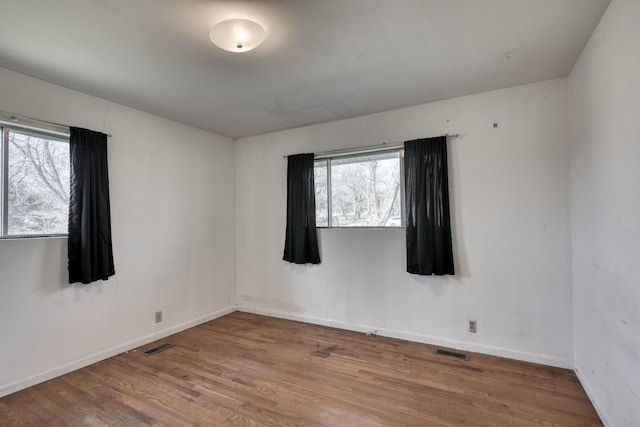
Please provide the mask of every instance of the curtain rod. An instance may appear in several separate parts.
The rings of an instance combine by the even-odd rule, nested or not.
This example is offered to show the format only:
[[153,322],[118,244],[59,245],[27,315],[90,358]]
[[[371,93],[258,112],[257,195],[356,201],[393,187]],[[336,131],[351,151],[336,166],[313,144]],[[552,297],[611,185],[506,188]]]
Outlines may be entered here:
[[[8,117],[11,122],[19,123],[19,119],[25,119],[37,123],[39,123],[68,128],[72,126],[55,122],[39,119],[24,115],[16,114],[5,112],[0,112],[0,115],[4,115],[4,116]],[[112,137],[112,134],[107,134],[108,137]]]
[[[374,151],[379,150],[399,148],[403,146],[404,142],[384,142],[381,144],[368,146],[364,146],[352,148],[331,150],[322,152],[314,153],[315,158],[322,158],[329,157],[333,155],[344,154],[356,154],[369,151]],[[444,134],[445,137],[450,138],[458,138],[460,135],[457,133],[453,134]],[[283,155],[283,158],[287,158],[289,155]]]

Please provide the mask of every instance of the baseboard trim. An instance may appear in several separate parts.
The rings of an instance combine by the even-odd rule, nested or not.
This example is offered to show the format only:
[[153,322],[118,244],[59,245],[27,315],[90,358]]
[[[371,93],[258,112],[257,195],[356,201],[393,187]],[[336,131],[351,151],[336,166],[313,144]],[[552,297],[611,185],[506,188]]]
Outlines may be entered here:
[[193,327],[225,315],[236,311],[235,305],[196,318],[192,320],[161,330],[145,336],[113,347],[93,354],[76,361],[71,362],[63,365],[5,385],[0,386],[0,397],[2,397],[32,386],[49,380],[87,366],[133,349]]
[[600,419],[605,426],[612,426],[613,424],[609,422],[607,414],[604,409],[599,403],[593,390],[590,384],[584,376],[578,366],[576,364],[574,371],[579,381],[586,393]]
[[[475,352],[568,369],[574,369],[572,360],[552,356],[529,353],[511,349],[466,342],[396,330],[380,328],[376,326],[348,323],[329,319],[241,305],[223,308],[217,311],[145,336],[93,354],[83,358],[11,383],[0,386],[0,398],[18,391],[46,381],[155,341],[236,311],[240,311],[279,318],[315,324],[364,333],[376,330],[377,335],[440,346],[461,350]],[[604,414],[593,399],[594,395],[588,384],[577,370],[575,370],[581,383],[585,389],[600,417],[606,425]]]
[[512,349],[454,340],[408,332],[383,328],[376,326],[348,323],[335,320],[254,307],[242,305],[238,305],[237,310],[239,311],[285,319],[333,327],[346,330],[365,333],[375,330],[377,335],[452,348],[458,350],[469,351],[512,359],[539,364],[573,370],[573,360],[549,355],[530,353]]

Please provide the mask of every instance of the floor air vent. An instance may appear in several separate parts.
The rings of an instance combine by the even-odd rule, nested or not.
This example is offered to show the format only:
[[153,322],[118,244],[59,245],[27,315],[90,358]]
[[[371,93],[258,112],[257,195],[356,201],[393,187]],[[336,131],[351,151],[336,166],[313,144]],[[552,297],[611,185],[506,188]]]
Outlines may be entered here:
[[143,353],[148,356],[156,354],[162,351],[172,347],[175,345],[171,343],[165,343],[163,344],[148,350]]
[[458,359],[464,360],[468,360],[468,355],[461,353],[454,352],[440,349],[436,349],[433,354],[451,357]]

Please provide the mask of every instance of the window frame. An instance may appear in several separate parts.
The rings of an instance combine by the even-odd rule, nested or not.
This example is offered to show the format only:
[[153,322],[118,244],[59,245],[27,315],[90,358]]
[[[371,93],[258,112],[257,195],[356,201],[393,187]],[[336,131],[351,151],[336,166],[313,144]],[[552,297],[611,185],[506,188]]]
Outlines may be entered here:
[[[327,211],[327,225],[319,225],[316,221],[316,228],[323,229],[363,229],[372,230],[405,229],[406,225],[405,183],[404,174],[404,145],[387,146],[363,149],[359,150],[346,150],[339,153],[321,154],[314,155],[314,168],[317,161],[326,161]],[[360,226],[340,225],[333,225],[333,217],[332,210],[333,206],[332,197],[332,184],[331,161],[337,159],[356,158],[374,154],[383,154],[386,153],[397,153],[399,165],[400,217],[401,222],[399,226],[390,226],[384,225],[368,226],[358,225]]]
[[9,122],[0,116],[0,225],[0,240],[25,239],[38,238],[67,237],[68,233],[11,234],[7,234],[9,226],[9,132],[13,132],[61,142],[68,144],[70,135],[68,129],[61,126],[42,124],[32,124],[30,120],[20,119],[20,122],[13,123],[18,119],[11,115],[11,121]]

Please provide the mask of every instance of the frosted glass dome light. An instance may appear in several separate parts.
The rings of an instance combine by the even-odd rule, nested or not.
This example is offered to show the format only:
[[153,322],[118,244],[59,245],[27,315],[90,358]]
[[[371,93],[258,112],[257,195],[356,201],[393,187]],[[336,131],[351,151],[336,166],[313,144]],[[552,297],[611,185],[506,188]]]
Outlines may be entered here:
[[259,46],[264,40],[266,36],[265,28],[253,21],[245,19],[232,19],[220,22],[213,27],[209,33],[209,37],[212,43],[224,50],[237,53],[249,51]]

